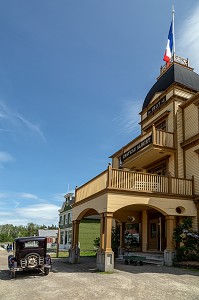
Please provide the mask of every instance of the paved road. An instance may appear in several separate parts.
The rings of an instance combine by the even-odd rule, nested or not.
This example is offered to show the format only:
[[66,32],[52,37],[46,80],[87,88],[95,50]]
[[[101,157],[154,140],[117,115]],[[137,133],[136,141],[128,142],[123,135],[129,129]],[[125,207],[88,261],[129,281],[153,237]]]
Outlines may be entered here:
[[8,275],[7,262],[7,251],[0,251],[0,300],[59,300],[63,299],[88,300],[94,299],[103,300],[107,300],[111,299],[116,300],[171,300],[199,300],[199,271],[194,271],[168,267],[147,265],[141,266],[127,266],[117,262],[116,268],[113,274],[100,273],[95,271],[95,258],[82,258],[80,264],[74,265],[69,264],[66,259],[53,259],[53,269],[48,276],[44,276],[36,272],[28,273],[19,273],[15,280],[10,280]]

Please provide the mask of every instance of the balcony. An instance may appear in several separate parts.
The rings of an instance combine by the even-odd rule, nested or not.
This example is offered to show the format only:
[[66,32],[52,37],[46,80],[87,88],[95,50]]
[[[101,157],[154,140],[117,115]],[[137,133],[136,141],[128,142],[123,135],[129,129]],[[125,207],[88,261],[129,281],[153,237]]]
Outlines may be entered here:
[[122,149],[123,153],[121,153],[121,163],[123,167],[129,168],[142,168],[152,163],[156,160],[161,159],[175,152],[174,143],[174,135],[173,133],[160,130],[156,129],[154,125],[151,131],[139,136]]
[[96,195],[101,192],[107,192],[112,189],[118,191],[118,192],[122,191],[137,192],[137,193],[142,192],[147,194],[170,195],[183,196],[192,197],[194,193],[193,188],[194,184],[193,179],[185,179],[168,176],[162,176],[153,174],[114,169],[109,165],[108,169],[80,187],[76,189],[75,203]]

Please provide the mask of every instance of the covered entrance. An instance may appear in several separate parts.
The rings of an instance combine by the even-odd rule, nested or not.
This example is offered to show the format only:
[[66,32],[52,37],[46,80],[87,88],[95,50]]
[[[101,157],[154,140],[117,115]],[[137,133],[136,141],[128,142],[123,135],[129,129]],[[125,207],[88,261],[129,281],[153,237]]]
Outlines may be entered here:
[[114,213],[113,216],[121,226],[120,235],[120,248],[123,249],[122,252],[127,252],[140,251],[147,252],[145,251],[159,252],[163,252],[166,247],[166,220],[164,215],[160,212],[147,206],[143,205],[138,205],[134,204],[129,206],[124,207]]
[[153,213],[154,212],[149,212],[148,215],[149,220],[148,221],[148,250],[155,251],[164,251],[166,246],[166,241],[165,222],[165,218],[161,213],[157,212]]

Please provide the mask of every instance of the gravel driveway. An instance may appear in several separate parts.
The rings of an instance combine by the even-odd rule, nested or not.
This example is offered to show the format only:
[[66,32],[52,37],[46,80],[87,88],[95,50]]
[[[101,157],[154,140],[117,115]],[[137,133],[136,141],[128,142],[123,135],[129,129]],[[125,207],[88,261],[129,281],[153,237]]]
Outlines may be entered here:
[[53,259],[53,268],[48,276],[44,276],[36,272],[26,273],[18,273],[17,278],[13,280],[9,279],[7,264],[7,252],[3,249],[0,253],[0,300],[49,300],[54,299],[58,300],[65,299],[69,300],[76,299],[98,299],[109,300],[107,299],[120,300],[138,300],[142,299],[147,300],[199,300],[199,271],[193,271],[169,267],[149,265],[139,266],[125,265],[121,263],[117,263],[113,274],[100,273],[95,270],[96,265],[95,258],[81,258],[81,263],[74,265],[69,264],[65,258]]

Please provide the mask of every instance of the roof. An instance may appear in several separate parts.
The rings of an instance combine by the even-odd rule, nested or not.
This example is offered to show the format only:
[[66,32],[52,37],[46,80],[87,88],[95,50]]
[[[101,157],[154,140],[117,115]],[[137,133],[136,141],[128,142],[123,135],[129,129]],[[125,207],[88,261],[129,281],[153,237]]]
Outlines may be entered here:
[[42,241],[46,239],[46,237],[38,236],[34,236],[30,237],[23,237],[17,238],[16,237],[15,242],[27,242],[35,240],[40,241]]
[[191,89],[195,91],[199,91],[199,75],[193,71],[193,69],[185,67],[185,66],[179,64],[173,63],[169,69],[161,76],[159,77],[146,96],[143,105],[142,110],[146,108],[149,104],[153,97],[156,93],[165,91],[168,87],[174,83],[178,83]]
[[39,236],[48,237],[57,237],[58,229],[56,230],[49,230],[47,229],[45,230],[41,229],[43,230],[38,230]]

